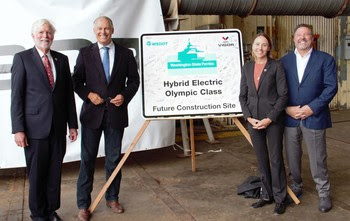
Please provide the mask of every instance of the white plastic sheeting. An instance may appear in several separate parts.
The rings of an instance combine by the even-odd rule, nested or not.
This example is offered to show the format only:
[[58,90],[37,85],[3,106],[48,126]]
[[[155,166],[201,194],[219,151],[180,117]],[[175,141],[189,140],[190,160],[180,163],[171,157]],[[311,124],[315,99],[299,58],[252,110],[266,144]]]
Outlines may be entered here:
[[[20,167],[25,166],[24,154],[23,149],[16,146],[11,131],[10,108],[10,69],[14,53],[34,46],[31,36],[31,26],[34,21],[41,18],[47,18],[53,22],[57,30],[54,40],[67,42],[66,48],[61,51],[69,57],[71,71],[73,69],[78,52],[78,48],[72,47],[69,42],[79,39],[78,42],[96,42],[92,29],[94,19],[102,14],[112,18],[115,28],[114,38],[137,38],[144,32],[160,32],[164,31],[163,19],[159,1],[149,0],[142,1],[136,0],[101,0],[97,1],[91,0],[30,0],[6,0],[2,2],[0,17],[2,32],[0,36],[0,99],[1,103],[0,110],[0,168]],[[136,146],[135,151],[145,150],[163,147],[175,144],[175,122],[169,121],[152,121]],[[129,126],[125,131],[123,142],[123,152],[127,149],[143,124],[143,120],[141,116],[141,89],[129,105]],[[80,135],[75,143],[68,142],[65,162],[80,160]],[[102,137],[98,156],[104,156],[103,139]],[[77,110],[78,116],[82,102],[76,95]],[[138,46],[132,50],[137,54]]]

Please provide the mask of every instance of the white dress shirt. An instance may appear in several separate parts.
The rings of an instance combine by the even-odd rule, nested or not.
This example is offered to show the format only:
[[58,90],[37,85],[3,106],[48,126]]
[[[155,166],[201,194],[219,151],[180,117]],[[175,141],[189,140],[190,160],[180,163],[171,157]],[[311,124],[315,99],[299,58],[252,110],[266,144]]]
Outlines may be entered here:
[[299,83],[301,83],[306,67],[310,57],[311,53],[313,49],[312,48],[303,56],[301,56],[297,50],[298,49],[295,49],[296,61],[298,76]]
[[[46,54],[51,65],[52,71],[53,72],[54,84],[56,81],[56,70],[55,65],[53,61],[53,57],[51,56],[50,51]],[[42,61],[43,57],[45,54],[40,50],[36,47],[37,50],[40,56],[40,57]]]

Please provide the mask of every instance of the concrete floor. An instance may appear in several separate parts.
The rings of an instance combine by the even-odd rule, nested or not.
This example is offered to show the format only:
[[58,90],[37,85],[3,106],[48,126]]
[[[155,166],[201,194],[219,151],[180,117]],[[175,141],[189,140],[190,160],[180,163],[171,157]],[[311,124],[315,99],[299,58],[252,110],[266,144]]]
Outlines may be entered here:
[[[180,150],[170,147],[142,152],[132,153],[123,169],[123,176],[121,189],[120,200],[125,208],[125,213],[120,215],[114,214],[106,207],[103,198],[94,213],[92,220],[150,221],[203,220],[257,220],[320,220],[346,221],[350,219],[350,111],[337,111],[332,113],[333,117],[333,128],[327,131],[328,159],[328,164],[332,189],[333,209],[324,215],[318,211],[318,197],[311,177],[306,149],[304,149],[303,165],[304,193],[301,204],[288,207],[286,213],[280,216],[273,215],[274,204],[258,209],[251,209],[249,205],[256,201],[255,199],[246,199],[236,194],[237,186],[249,176],[257,175],[257,165],[254,152],[243,136],[232,136],[218,139],[221,143],[213,145],[209,144],[204,141],[196,141],[196,151],[204,154],[196,157],[197,172],[191,172],[191,163],[190,158],[178,158],[177,154],[184,153]],[[0,220],[30,220],[28,206],[28,183],[23,169],[14,169],[0,170]],[[76,193],[76,183],[78,174],[79,164],[75,163],[64,164],[64,171],[62,179],[62,191],[61,208],[57,211],[64,220],[77,220]],[[94,199],[105,183],[103,164],[103,159],[98,159],[93,196]],[[220,132],[214,132],[215,137],[220,137]],[[221,152],[212,152],[209,150],[221,150]]]

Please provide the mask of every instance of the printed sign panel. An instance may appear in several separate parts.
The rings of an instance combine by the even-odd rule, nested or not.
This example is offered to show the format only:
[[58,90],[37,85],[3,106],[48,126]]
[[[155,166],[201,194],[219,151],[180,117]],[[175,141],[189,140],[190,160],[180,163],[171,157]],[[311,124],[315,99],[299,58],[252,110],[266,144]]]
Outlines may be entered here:
[[243,64],[243,56],[241,32],[235,28],[228,30],[154,33],[143,34],[140,39],[141,51],[143,114],[144,118],[199,118],[241,114],[241,109],[238,98],[240,87],[241,68]]

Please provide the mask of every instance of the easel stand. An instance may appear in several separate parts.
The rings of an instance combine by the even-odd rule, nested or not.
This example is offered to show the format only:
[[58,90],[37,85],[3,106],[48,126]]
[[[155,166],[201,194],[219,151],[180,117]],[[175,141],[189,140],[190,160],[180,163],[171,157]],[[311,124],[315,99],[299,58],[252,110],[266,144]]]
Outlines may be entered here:
[[[89,209],[90,213],[92,214],[101,200],[103,196],[112,182],[113,181],[123,165],[138,142],[140,138],[146,129],[150,122],[150,120],[146,120],[136,136],[129,147],[119,163],[105,184],[94,201],[91,205]],[[194,129],[193,123],[193,119],[190,119],[190,138],[191,154],[192,172],[196,172],[195,155]],[[251,144],[251,140],[249,134],[244,127],[240,122],[237,117],[233,117],[234,122],[249,142]],[[300,203],[299,199],[298,199],[288,186],[287,187],[287,191],[288,193],[296,204]]]
[[[190,119],[190,134],[191,152],[192,170],[192,172],[196,172],[195,159],[195,147],[194,136],[193,119]],[[252,145],[252,142],[249,134],[245,128],[241,123],[237,117],[233,117],[233,121],[251,145]],[[287,192],[293,200],[295,204],[300,204],[300,200],[296,197],[294,193],[287,184]]]

